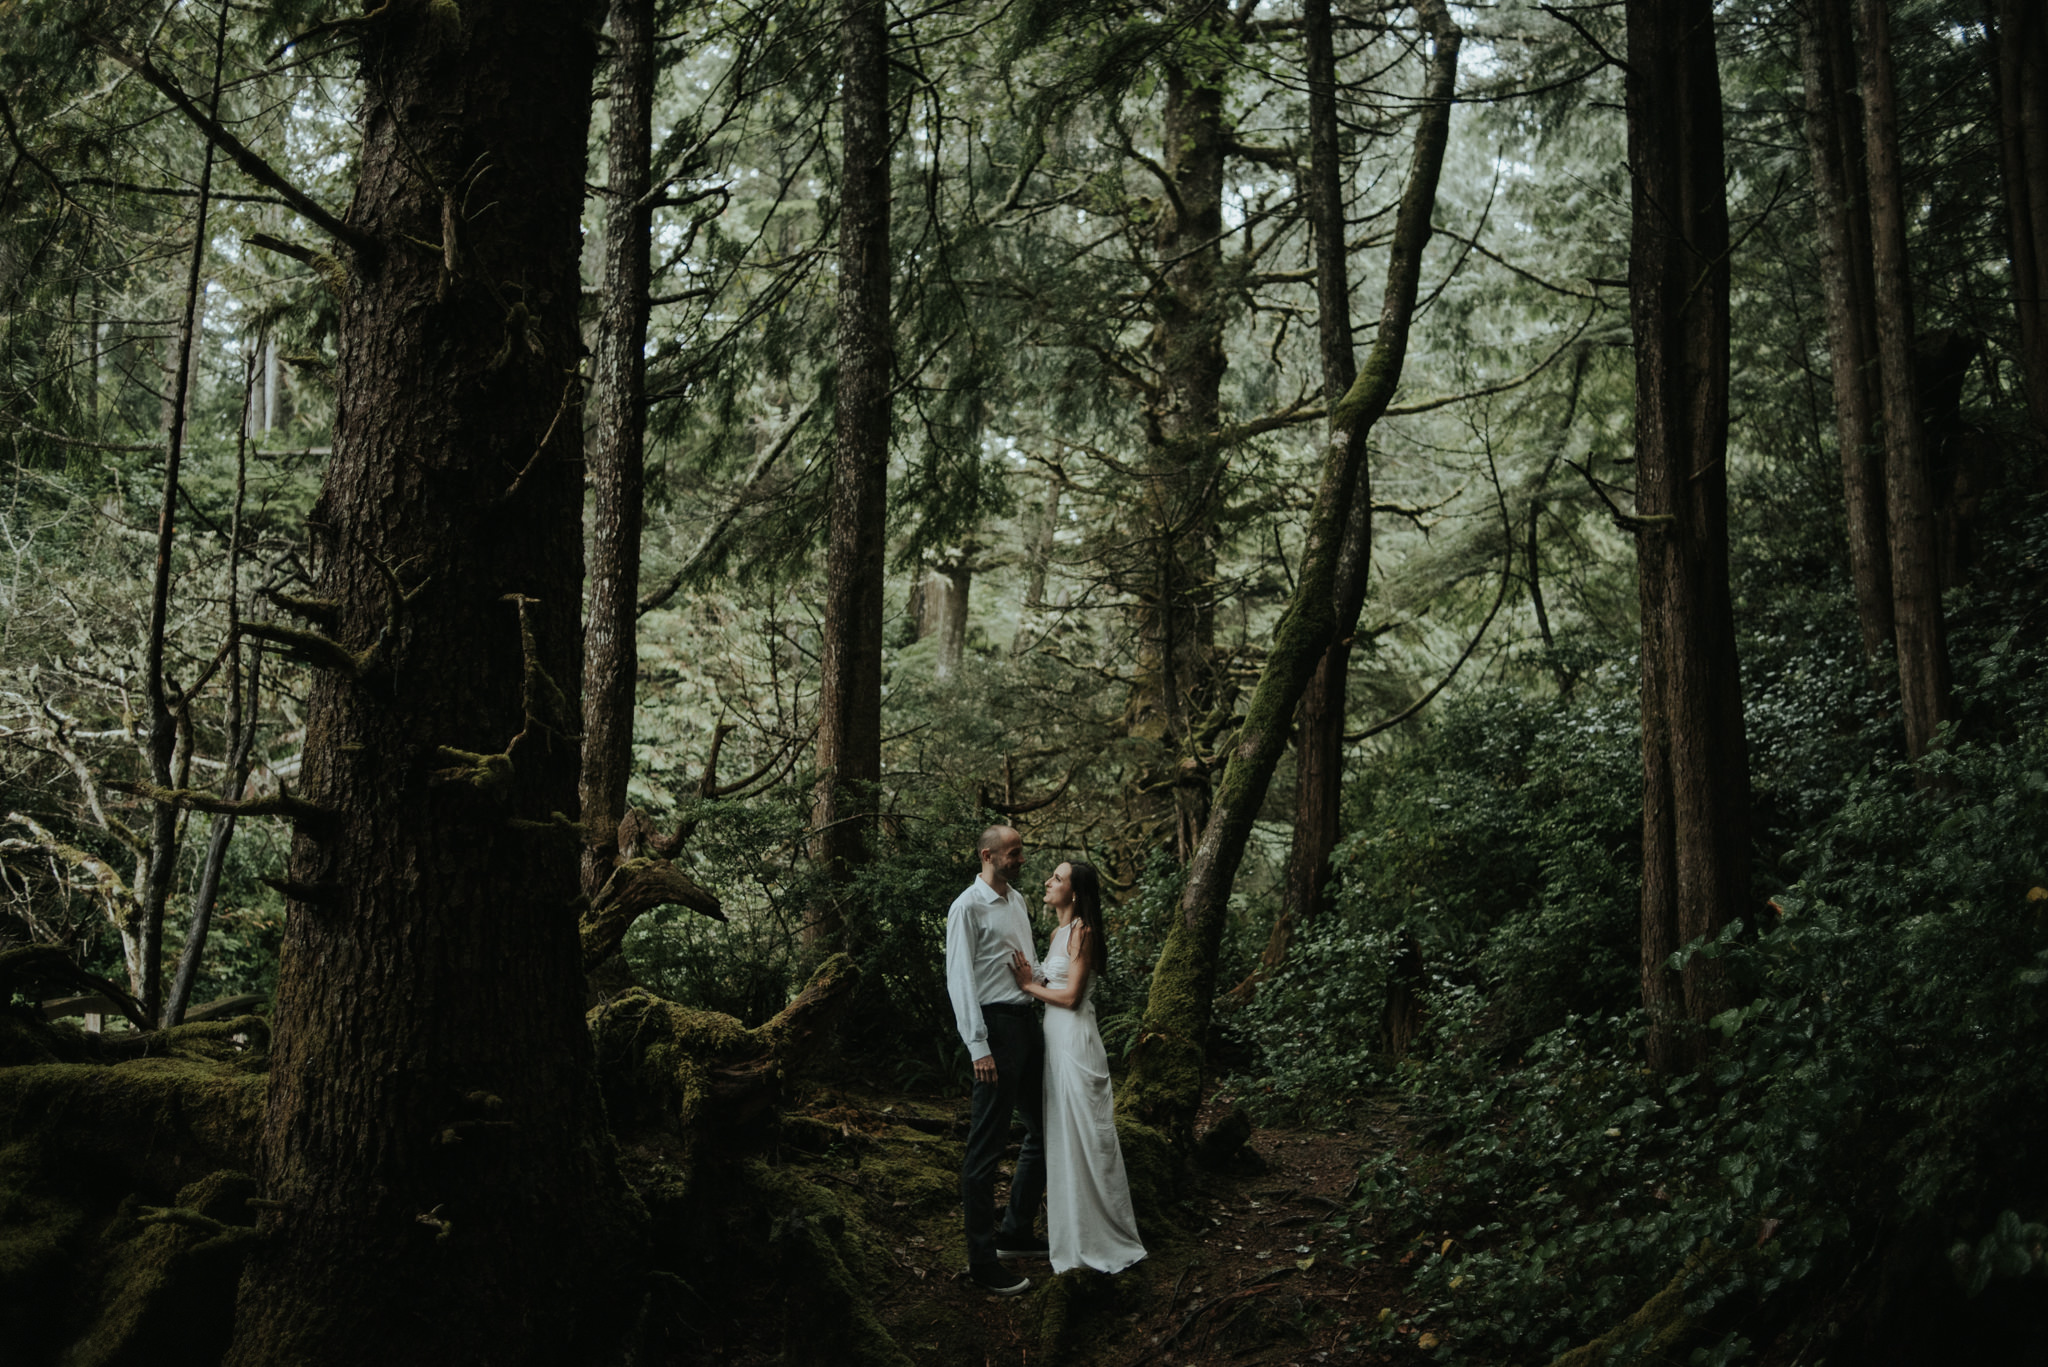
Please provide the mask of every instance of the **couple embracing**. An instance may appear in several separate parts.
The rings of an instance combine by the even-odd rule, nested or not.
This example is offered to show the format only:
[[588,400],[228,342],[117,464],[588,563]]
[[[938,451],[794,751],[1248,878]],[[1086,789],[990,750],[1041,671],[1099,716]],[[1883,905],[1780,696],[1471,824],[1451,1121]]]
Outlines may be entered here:
[[[1003,1258],[1049,1258],[1055,1274],[1083,1266],[1118,1273],[1143,1258],[1113,1118],[1109,1070],[1089,991],[1106,963],[1099,876],[1088,863],[1062,863],[1045,882],[1044,903],[1059,919],[1042,961],[1037,959],[1031,913],[1015,882],[1025,862],[1020,834],[1000,825],[983,833],[979,850],[981,874],[949,908],[946,937],[946,978],[958,1025],[975,1070],[970,1125],[961,1180],[971,1279],[986,1291],[1008,1296],[1028,1290],[1030,1281],[1002,1266]],[[998,1225],[993,1196],[998,1161],[1006,1145],[1013,1115],[1022,1117],[1025,1132],[1006,1208]],[[1046,1197],[1048,1239],[1034,1235],[1035,1216],[1041,1193]],[[1046,1004],[1042,1030],[1033,1000]]]

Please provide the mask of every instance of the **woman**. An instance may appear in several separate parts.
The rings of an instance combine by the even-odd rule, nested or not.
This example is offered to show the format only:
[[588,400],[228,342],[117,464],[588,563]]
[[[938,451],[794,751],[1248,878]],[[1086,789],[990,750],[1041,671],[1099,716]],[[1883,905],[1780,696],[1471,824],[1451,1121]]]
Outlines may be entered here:
[[1110,1075],[1088,988],[1107,965],[1097,870],[1085,863],[1062,863],[1046,881],[1045,904],[1060,917],[1042,964],[1043,983],[1021,953],[1013,955],[1012,966],[1020,988],[1051,1007],[1045,1014],[1044,1123],[1050,1262],[1056,1274],[1084,1265],[1105,1273],[1118,1273],[1146,1256],[1137,1229],[1113,1119]]

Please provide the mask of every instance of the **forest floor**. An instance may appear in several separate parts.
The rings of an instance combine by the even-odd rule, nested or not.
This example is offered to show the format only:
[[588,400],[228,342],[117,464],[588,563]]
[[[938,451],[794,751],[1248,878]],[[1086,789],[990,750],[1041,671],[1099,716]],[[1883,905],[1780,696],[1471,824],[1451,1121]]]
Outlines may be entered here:
[[[1180,1227],[1161,1239],[1147,1230],[1152,1255],[1117,1278],[1098,1278],[1069,1313],[1070,1331],[1055,1348],[1044,1331],[1054,1289],[1049,1263],[1017,1260],[1008,1265],[1032,1279],[1032,1291],[1010,1298],[991,1296],[969,1282],[956,1190],[967,1099],[906,1095],[841,1086],[817,1089],[785,1118],[782,1163],[838,1196],[866,1227],[869,1302],[900,1348],[917,1364],[1029,1367],[1035,1362],[1120,1367],[1220,1364],[1271,1367],[1419,1361],[1436,1342],[1415,1316],[1400,1267],[1413,1231],[1380,1228],[1351,1209],[1351,1191],[1365,1156],[1407,1140],[1393,1102],[1369,1103],[1351,1130],[1259,1128],[1226,1171],[1194,1171],[1182,1192]],[[709,1347],[716,1361],[746,1367],[826,1361],[806,1345],[806,1315],[771,1285],[721,1305],[724,1332]],[[1211,1123],[1224,1107],[1213,1099],[1201,1124]]]

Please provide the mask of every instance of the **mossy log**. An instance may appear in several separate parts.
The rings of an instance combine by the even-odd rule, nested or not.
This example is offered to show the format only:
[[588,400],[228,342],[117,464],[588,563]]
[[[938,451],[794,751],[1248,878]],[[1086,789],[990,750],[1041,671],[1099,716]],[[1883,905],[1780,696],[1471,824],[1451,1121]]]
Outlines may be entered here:
[[0,1338],[11,1362],[59,1361],[105,1367],[166,1361],[169,1343],[180,1361],[215,1361],[226,1346],[242,1261],[254,1236],[253,1182],[242,1174],[253,1168],[266,1091],[264,1022],[251,1016],[119,1037],[84,1032],[68,1021],[47,1024],[18,1011],[0,1012]]
[[860,972],[846,955],[836,955],[822,964],[801,993],[776,1017],[753,1030],[726,1014],[687,1008],[636,987],[591,1010],[589,1016],[608,1116],[630,1159],[637,1146],[648,1165],[635,1179],[658,1179],[659,1191],[644,1192],[654,1203],[686,1197],[701,1144],[735,1139],[781,1097],[781,1085],[815,1052],[838,1014],[851,1000]]
[[790,1350],[805,1360],[852,1364],[858,1367],[910,1367],[911,1359],[899,1348],[875,1312],[869,1263],[885,1261],[878,1250],[870,1250],[866,1224],[850,1215],[837,1196],[784,1170],[754,1159],[740,1167],[741,1182],[755,1201],[775,1216],[769,1245],[777,1251],[778,1279],[789,1295]]

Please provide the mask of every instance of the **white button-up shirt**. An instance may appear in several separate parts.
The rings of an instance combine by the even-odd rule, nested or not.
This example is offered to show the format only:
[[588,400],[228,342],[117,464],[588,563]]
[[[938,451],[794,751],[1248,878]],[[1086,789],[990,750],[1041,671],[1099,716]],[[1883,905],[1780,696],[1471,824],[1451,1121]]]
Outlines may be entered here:
[[1012,950],[1021,951],[1029,962],[1036,966],[1032,924],[1025,899],[1014,885],[1001,898],[978,876],[949,908],[945,947],[946,978],[959,1032],[972,1060],[980,1060],[991,1055],[982,1003],[1030,1003],[1033,999],[1018,986],[1010,967]]

